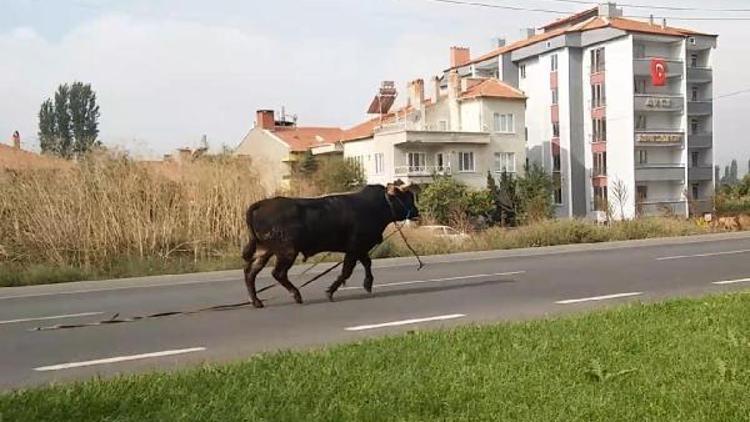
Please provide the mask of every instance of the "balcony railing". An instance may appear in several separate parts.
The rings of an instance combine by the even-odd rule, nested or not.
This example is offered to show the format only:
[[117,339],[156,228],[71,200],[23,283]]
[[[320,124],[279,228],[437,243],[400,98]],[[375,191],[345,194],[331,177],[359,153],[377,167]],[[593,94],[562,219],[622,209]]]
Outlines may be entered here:
[[687,70],[688,82],[697,83],[705,82],[709,82],[713,79],[712,74],[712,69],[709,67],[688,67]]
[[684,132],[679,130],[671,129],[636,129],[635,141],[638,146],[680,146],[684,145]]
[[683,215],[687,214],[687,201],[683,199],[661,199],[653,200],[647,199],[643,200],[637,201],[636,206],[637,213],[641,215],[647,216],[664,215],[668,214],[677,215]]
[[684,108],[684,96],[665,95],[634,94],[634,107],[636,111],[655,111],[678,112],[682,112]]
[[688,179],[691,181],[708,181],[713,180],[713,174],[714,170],[712,166],[702,165],[701,166],[691,167],[688,168]]
[[635,180],[644,182],[651,181],[677,181],[684,182],[686,175],[685,164],[674,164],[670,163],[658,164],[654,163],[644,164],[637,163],[635,166]]
[[445,175],[451,175],[451,166],[428,166],[396,166],[394,170],[396,176],[422,176]]
[[696,134],[690,134],[688,137],[688,146],[691,148],[711,148],[713,145],[713,137],[712,133],[698,133]]
[[[640,58],[638,59],[634,59],[634,74],[637,76],[651,76],[651,64],[652,58]],[[683,61],[679,60],[667,60],[665,61],[667,68],[667,74],[668,78],[682,76],[684,71]]]
[[688,115],[708,115],[712,114],[713,109],[713,105],[712,101],[708,100],[702,101],[688,101]]

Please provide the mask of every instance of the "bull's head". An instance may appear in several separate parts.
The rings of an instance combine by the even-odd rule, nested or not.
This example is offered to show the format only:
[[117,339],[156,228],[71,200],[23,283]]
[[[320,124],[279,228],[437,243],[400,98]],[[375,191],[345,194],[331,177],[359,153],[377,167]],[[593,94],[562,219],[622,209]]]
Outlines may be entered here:
[[399,221],[410,219],[416,219],[420,216],[418,208],[417,208],[414,194],[408,185],[398,185],[389,183],[386,188],[387,201],[389,201],[391,210],[393,214],[394,220]]

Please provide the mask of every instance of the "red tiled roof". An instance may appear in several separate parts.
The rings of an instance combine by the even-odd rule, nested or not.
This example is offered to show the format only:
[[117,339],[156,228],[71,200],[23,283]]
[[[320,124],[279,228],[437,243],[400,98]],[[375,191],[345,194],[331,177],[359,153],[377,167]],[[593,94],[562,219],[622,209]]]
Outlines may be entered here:
[[291,151],[296,152],[303,152],[313,147],[338,141],[341,137],[343,132],[342,129],[333,127],[277,127],[270,131],[289,146]]
[[568,24],[579,20],[597,16],[598,14],[598,6],[591,8],[557,20],[540,28],[546,31],[551,30]]
[[578,14],[579,16],[574,19],[575,15],[544,27],[549,29],[544,32],[493,50],[472,60],[467,64],[473,64],[496,57],[502,54],[516,50],[568,33],[582,32],[609,27],[625,31],[649,34],[684,37],[696,35],[709,36],[717,36],[686,29],[668,26],[663,28],[660,24],[651,24],[647,22],[621,17],[592,17],[580,23],[561,27],[557,23],[562,25],[566,22],[573,22],[577,19],[583,17],[589,11],[585,11]]
[[511,86],[496,79],[492,78],[483,81],[471,87],[462,93],[459,98],[462,99],[468,99],[480,97],[491,97],[511,99],[525,99],[526,97],[523,92]]

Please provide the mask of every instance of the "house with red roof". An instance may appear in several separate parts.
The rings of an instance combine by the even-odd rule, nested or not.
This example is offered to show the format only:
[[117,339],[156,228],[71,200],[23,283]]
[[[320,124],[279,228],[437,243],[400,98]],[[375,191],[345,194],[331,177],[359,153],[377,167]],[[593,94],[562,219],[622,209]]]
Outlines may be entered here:
[[383,184],[399,180],[409,184],[423,185],[430,183],[434,175],[449,175],[472,188],[485,188],[488,172],[498,177],[504,171],[515,174],[522,172],[525,159],[525,136],[524,109],[526,98],[523,92],[495,78],[479,77],[460,77],[457,72],[451,72],[445,89],[441,88],[439,78],[433,79],[432,98],[425,99],[425,83],[421,78],[408,84],[408,100],[406,106],[391,112],[379,113],[374,117],[343,132],[342,140],[344,157],[360,164],[369,183]]
[[288,121],[284,115],[277,119],[273,110],[257,110],[254,126],[242,140],[234,151],[235,155],[249,156],[254,166],[258,169],[262,184],[269,193],[282,189],[288,189],[294,165],[302,159],[309,150],[319,156],[341,155],[342,149],[339,143],[343,132],[340,128],[326,127],[298,126],[294,121]]

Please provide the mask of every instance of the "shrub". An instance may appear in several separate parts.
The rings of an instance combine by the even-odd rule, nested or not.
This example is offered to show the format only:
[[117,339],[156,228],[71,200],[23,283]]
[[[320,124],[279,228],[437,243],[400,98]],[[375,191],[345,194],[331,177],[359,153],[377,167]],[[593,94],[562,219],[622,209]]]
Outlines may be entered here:
[[553,182],[551,176],[544,171],[536,162],[530,166],[526,166],[524,176],[519,178],[516,182],[516,197],[518,202],[516,206],[521,221],[526,224],[540,221],[552,217],[554,213],[553,196]]

